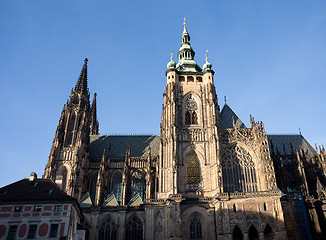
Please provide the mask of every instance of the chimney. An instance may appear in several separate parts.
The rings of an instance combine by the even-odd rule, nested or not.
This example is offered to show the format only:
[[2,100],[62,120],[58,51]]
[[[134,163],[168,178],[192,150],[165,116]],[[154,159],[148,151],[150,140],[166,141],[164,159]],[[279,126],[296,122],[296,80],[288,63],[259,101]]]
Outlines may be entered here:
[[29,181],[33,181],[37,179],[37,174],[35,172],[31,172],[30,176]]

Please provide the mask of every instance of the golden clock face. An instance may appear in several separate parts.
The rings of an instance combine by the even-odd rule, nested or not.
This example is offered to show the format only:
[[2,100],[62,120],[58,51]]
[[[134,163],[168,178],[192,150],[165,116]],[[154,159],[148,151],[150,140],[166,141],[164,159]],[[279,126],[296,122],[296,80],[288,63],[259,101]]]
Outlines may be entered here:
[[187,100],[185,104],[185,108],[188,110],[193,111],[197,109],[197,105],[195,101],[191,99]]

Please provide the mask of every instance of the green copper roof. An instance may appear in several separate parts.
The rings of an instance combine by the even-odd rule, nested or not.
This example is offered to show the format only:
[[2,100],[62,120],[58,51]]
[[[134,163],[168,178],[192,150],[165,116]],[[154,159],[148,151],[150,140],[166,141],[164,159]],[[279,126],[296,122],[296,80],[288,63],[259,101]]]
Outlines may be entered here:
[[181,40],[182,43],[178,53],[178,59],[179,59],[178,63],[176,67],[177,70],[183,72],[202,72],[202,70],[198,64],[196,63],[194,59],[195,53],[192,48],[189,41],[190,41],[190,37],[188,33],[185,24]]

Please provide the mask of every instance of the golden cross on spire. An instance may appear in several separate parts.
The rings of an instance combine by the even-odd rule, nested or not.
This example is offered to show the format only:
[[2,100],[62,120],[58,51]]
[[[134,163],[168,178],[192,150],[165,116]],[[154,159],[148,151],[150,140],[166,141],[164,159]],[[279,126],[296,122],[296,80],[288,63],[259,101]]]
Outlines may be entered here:
[[206,59],[205,59],[207,63],[208,59],[207,56],[208,58],[208,50],[206,50],[206,54],[205,55]]
[[184,18],[184,22],[183,25],[186,26],[186,18]]
[[173,60],[173,51],[171,51],[171,58],[169,59]]

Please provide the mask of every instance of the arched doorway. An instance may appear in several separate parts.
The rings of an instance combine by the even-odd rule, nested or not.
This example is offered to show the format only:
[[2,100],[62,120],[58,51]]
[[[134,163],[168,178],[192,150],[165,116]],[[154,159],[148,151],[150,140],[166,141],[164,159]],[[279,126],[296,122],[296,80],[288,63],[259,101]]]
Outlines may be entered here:
[[272,228],[271,228],[269,224],[267,224],[264,231],[264,240],[273,240],[274,238],[274,232]]
[[249,240],[259,240],[259,235],[257,230],[252,224],[249,230],[249,235],[248,233],[249,237]]
[[243,236],[242,232],[238,226],[236,226],[233,231],[232,236],[232,240],[243,240]]

